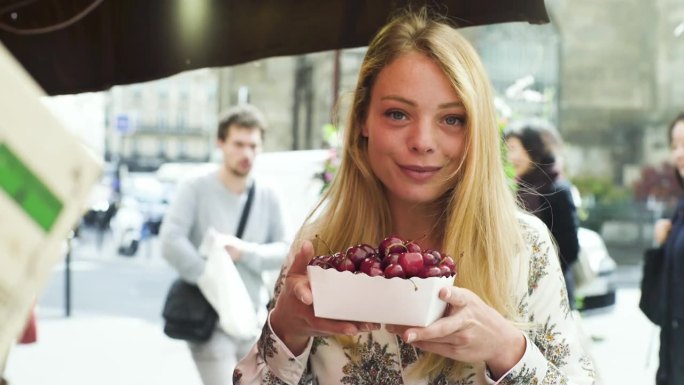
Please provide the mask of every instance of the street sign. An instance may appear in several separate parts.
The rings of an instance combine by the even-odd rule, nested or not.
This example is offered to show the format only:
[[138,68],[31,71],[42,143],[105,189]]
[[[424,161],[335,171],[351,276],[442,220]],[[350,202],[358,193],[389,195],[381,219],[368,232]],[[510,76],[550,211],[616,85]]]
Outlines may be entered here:
[[114,120],[114,126],[117,132],[121,134],[129,134],[135,131],[136,127],[136,123],[135,116],[131,114],[127,113],[120,113],[115,116]]

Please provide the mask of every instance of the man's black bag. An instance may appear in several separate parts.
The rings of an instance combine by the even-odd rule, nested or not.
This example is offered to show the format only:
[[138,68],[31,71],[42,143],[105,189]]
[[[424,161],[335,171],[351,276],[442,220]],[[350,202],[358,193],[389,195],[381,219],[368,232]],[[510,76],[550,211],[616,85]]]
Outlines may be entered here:
[[[197,286],[186,282],[178,277],[172,284],[167,294],[162,313],[165,322],[164,327],[164,333],[171,338],[197,342],[206,342],[212,335],[219,317],[216,311],[206,299]],[[241,238],[244,231],[254,195],[254,181],[249,188],[246,202],[239,221],[236,237]]]
[[165,321],[164,329],[164,333],[171,338],[199,342],[203,342],[208,340],[212,334],[218,320],[218,314],[202,294],[199,288],[195,285],[190,284],[178,277],[173,283],[167,295],[162,314]]
[[644,253],[643,273],[641,283],[641,297],[639,303],[639,307],[649,320],[657,325],[661,325],[663,321],[665,309],[666,295],[665,288],[664,247],[646,249]]

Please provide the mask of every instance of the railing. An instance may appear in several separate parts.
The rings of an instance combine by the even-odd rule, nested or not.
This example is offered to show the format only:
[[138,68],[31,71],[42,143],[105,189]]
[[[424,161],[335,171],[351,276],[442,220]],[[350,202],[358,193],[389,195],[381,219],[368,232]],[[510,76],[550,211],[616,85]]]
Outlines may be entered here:
[[613,204],[596,204],[591,207],[583,208],[586,217],[581,222],[581,226],[597,231],[602,237],[611,256],[618,264],[631,265],[641,263],[643,250],[653,245],[653,229],[655,221],[662,216],[665,211],[663,205],[651,202],[647,203],[637,202],[626,202]]

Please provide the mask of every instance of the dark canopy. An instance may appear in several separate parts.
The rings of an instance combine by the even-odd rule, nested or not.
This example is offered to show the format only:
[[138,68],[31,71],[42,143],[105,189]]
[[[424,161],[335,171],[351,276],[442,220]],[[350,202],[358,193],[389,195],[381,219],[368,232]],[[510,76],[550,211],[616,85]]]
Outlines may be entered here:
[[[404,7],[409,1],[370,0],[54,0],[0,0],[0,40],[44,89],[50,95],[102,90],[118,84],[125,84],[162,78],[189,69],[231,65],[267,57],[296,54],[367,45],[371,37],[396,9]],[[536,24],[545,23],[548,19],[543,0],[456,0],[430,1],[411,1],[413,5],[427,2],[437,7],[462,26],[468,26],[513,21],[525,21]]]

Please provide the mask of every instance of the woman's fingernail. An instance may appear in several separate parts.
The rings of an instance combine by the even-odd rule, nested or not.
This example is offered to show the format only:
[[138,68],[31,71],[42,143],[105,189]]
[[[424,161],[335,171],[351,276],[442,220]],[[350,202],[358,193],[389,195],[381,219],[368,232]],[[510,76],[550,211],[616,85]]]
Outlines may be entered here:
[[447,299],[449,298],[451,294],[451,290],[447,288],[446,288],[442,290],[442,295],[443,299]]
[[415,333],[411,332],[410,334],[409,332],[406,338],[406,343],[410,343],[414,341],[416,337]]

